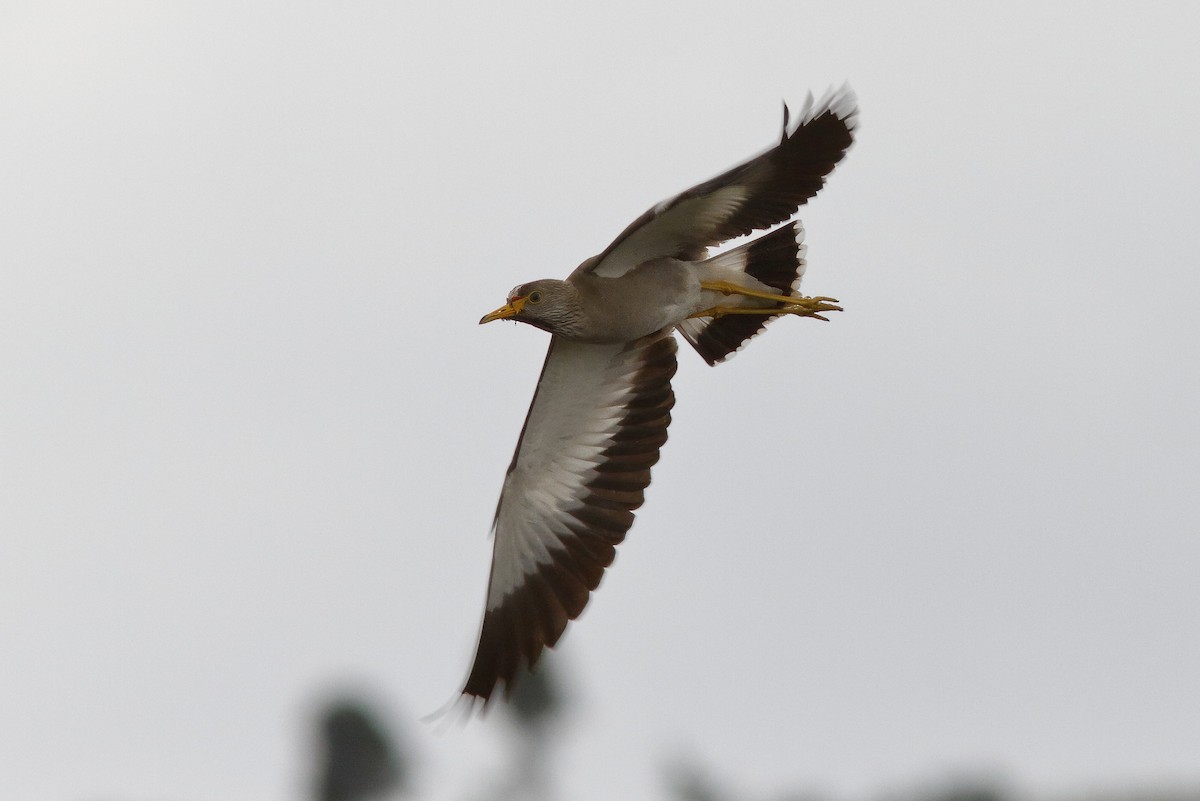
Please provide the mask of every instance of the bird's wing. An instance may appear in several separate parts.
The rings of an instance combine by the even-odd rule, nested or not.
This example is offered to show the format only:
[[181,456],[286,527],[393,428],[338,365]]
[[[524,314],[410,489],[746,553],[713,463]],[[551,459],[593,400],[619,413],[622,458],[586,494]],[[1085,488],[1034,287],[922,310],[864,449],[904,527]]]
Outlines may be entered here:
[[632,523],[667,433],[674,397],[670,382],[676,368],[676,342],[668,329],[628,343],[611,345],[583,344],[554,337],[505,482],[494,522],[494,551],[484,617],[475,659],[463,692],[487,702],[500,681],[510,693],[515,676],[534,665],[545,646],[554,646],[570,620],[578,617]]
[[821,189],[824,180],[851,145],[858,112],[856,97],[848,87],[843,87],[814,104],[810,94],[796,127],[789,133],[787,106],[780,142],[752,159],[649,209],[622,232],[602,253],[583,263],[577,270],[605,277],[616,277],[651,259],[666,257],[693,260],[703,255],[706,248],[785,221]]

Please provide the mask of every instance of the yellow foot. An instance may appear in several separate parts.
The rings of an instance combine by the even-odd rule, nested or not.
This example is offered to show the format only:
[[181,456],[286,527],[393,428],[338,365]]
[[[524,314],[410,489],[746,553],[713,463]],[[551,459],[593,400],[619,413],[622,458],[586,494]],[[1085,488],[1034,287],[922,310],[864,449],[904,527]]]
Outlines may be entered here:
[[795,298],[788,298],[783,308],[778,311],[782,313],[808,317],[828,321],[828,318],[824,317],[820,312],[843,311],[842,307],[836,305],[838,299],[821,296],[809,297],[802,297]]

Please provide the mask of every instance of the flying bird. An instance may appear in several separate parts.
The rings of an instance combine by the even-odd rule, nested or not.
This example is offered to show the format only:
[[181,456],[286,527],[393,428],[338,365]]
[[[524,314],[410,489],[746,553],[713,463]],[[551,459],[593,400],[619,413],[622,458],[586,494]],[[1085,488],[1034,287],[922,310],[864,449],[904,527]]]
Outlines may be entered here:
[[[790,126],[786,104],[781,139],[761,154],[644,212],[600,254],[583,261],[565,280],[542,279],[514,287],[502,307],[484,316],[479,323],[508,319],[538,327],[553,335],[536,390],[505,479],[493,523],[493,556],[480,639],[462,697],[487,703],[502,684],[506,698],[521,674],[535,665],[544,648],[554,646],[570,621],[581,613],[630,527],[667,434],[674,397],[670,382],[676,370],[676,329],[710,366],[722,362],[779,315],[827,319],[823,314],[841,310],[834,298],[800,296],[798,287],[806,265],[803,227],[791,217],[816,193],[852,143],[858,111],[854,92],[843,86],[815,104],[810,94],[797,124]],[[757,231],[762,235],[714,256],[708,249]]]

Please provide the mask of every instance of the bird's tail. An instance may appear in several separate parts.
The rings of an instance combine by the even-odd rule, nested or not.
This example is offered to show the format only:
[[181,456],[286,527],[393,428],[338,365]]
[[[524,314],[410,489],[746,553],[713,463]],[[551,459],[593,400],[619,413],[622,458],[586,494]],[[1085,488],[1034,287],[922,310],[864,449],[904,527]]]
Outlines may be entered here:
[[[704,261],[701,266],[701,277],[705,280],[723,280],[756,289],[794,295],[797,291],[806,266],[803,224],[796,221],[756,239]],[[715,365],[739,350],[778,315],[735,314],[715,318],[711,317],[691,318],[679,324],[676,328],[708,364]],[[741,299],[731,295],[730,303],[736,305]]]

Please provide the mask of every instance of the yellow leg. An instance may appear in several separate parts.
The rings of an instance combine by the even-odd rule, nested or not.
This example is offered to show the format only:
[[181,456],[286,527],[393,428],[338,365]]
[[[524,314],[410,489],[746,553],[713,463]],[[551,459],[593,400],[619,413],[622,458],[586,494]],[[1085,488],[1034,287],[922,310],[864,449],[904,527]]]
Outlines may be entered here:
[[730,307],[718,306],[690,315],[690,317],[718,317],[730,314],[754,314],[767,315],[790,314],[805,316],[828,321],[820,312],[843,311],[837,304],[837,299],[823,296],[806,297],[764,292],[742,287],[732,283],[723,281],[704,281],[700,283],[703,289],[728,295],[735,294],[753,298],[774,301],[782,305],[775,307],[756,308],[752,307]]
[[785,306],[772,308],[736,307],[714,307],[691,314],[689,318],[711,317],[715,318],[730,315],[755,315],[770,316],[786,314],[807,317],[828,321],[820,312],[834,311],[843,311],[841,307],[824,303],[817,298],[795,298],[806,302],[802,304],[790,304]]
[[744,287],[725,281],[701,281],[701,289],[717,292],[727,295],[735,294],[754,298],[777,301],[782,303],[789,304],[804,300],[811,300],[836,303],[838,299],[820,296],[811,298],[793,296],[776,292],[762,292]]

